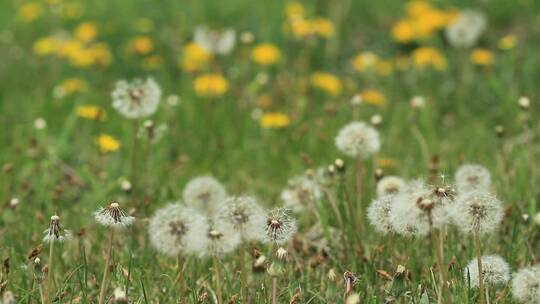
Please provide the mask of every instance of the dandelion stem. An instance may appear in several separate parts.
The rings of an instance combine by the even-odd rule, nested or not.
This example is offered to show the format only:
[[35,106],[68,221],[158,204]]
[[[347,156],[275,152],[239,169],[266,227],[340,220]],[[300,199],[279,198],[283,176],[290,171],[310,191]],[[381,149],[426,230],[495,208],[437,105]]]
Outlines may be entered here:
[[247,303],[248,294],[247,279],[247,274],[245,264],[245,252],[247,248],[246,248],[244,244],[240,249],[240,261],[241,281],[241,300],[243,304]]
[[178,265],[178,278],[179,298],[179,303],[186,303],[184,302],[185,292],[185,283],[183,274],[185,262],[185,259],[182,254],[179,254],[177,259]]
[[114,238],[115,230],[111,229],[110,237],[107,252],[107,254],[105,258],[105,263],[102,281],[100,288],[100,291],[98,304],[103,304],[105,299],[105,293],[107,289],[109,273],[109,270],[110,262],[112,254]]
[[54,241],[52,241],[48,244],[50,244],[49,248],[48,269],[46,288],[45,293],[46,291],[46,297],[45,297],[47,302],[50,303],[52,302],[54,293],[55,286],[54,281],[53,265],[54,251]]
[[46,304],[47,303],[46,296],[43,286],[44,285],[40,283],[39,285],[39,289],[41,301],[42,304]]
[[222,279],[219,264],[218,258],[214,256],[213,261],[213,265],[215,277],[216,286],[216,290],[217,304],[218,304],[222,303],[222,290],[221,281]]
[[356,160],[356,183],[357,207],[358,207],[354,216],[358,216],[360,220],[359,227],[360,231],[363,231],[363,219],[362,200],[364,181],[364,177],[365,171],[363,159],[359,156]]
[[484,284],[483,273],[482,263],[481,256],[481,249],[479,233],[477,231],[474,235],[475,250],[476,250],[478,268],[479,280],[479,303],[481,304],[485,304]]
[[137,134],[138,128],[138,121],[136,118],[133,122],[133,135],[131,151],[131,201],[132,205],[136,205],[137,185],[137,154],[138,138]]
[[277,304],[277,276],[272,276],[272,304]]

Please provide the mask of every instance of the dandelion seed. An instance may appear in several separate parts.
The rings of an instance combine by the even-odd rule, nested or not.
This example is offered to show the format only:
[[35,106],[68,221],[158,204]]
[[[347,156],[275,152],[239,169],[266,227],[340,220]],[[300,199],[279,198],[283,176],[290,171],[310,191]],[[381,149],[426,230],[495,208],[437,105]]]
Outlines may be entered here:
[[377,196],[380,197],[387,195],[393,195],[398,193],[402,191],[406,186],[406,182],[402,178],[395,176],[386,176],[388,177],[383,177],[377,184],[376,188]]
[[205,27],[200,27],[195,30],[194,37],[194,41],[197,45],[201,46],[204,50],[211,54],[218,54],[225,55],[230,53],[234,48],[236,41],[236,34],[234,30],[230,29],[226,29],[222,31],[216,31],[210,30]]
[[64,229],[60,222],[60,217],[56,215],[52,215],[49,227],[44,232],[43,242],[47,243],[60,242],[68,241],[72,238],[72,234],[70,230]]
[[455,175],[455,181],[458,193],[462,193],[474,191],[488,191],[491,184],[491,176],[489,171],[485,167],[478,165],[469,164],[465,165],[462,165],[457,171]]
[[485,234],[494,231],[499,226],[504,214],[502,204],[493,194],[486,192],[468,192],[470,193],[460,194],[457,198],[451,209],[452,220],[459,230],[465,233],[472,233]]
[[207,245],[205,249],[201,254],[205,256],[219,257],[224,255],[233,251],[240,245],[241,241],[241,236],[234,228],[231,224],[220,223],[219,227],[214,224],[211,226],[207,232]]
[[282,247],[280,247],[276,252],[276,254],[278,258],[278,259],[283,260],[287,257],[288,253],[286,249]]
[[335,139],[336,146],[344,154],[351,157],[359,157],[366,158],[378,152],[380,148],[379,132],[377,130],[363,122],[352,122],[341,129]]
[[220,203],[228,196],[223,185],[214,178],[209,176],[201,176],[193,179],[188,182],[183,192],[183,199],[185,204],[198,210],[200,210],[209,214],[213,212],[218,205]]
[[118,112],[127,118],[134,119],[145,117],[153,114],[157,109],[160,101],[161,93],[161,89],[157,83],[151,78],[147,78],[146,80],[136,79],[134,81],[130,82],[123,80],[117,82],[114,91],[112,92],[113,106]]
[[37,118],[34,122],[34,128],[37,130],[42,130],[46,128],[47,124],[45,120],[46,119],[41,118]]
[[265,232],[266,230],[266,239],[271,242],[278,244],[282,244],[288,242],[297,231],[297,225],[295,219],[291,215],[291,210],[284,208],[277,208],[272,210],[267,214],[266,225]]
[[528,110],[530,107],[531,103],[529,98],[525,96],[521,96],[518,100],[518,105],[524,110]]
[[306,208],[312,208],[317,201],[321,198],[322,194],[321,190],[317,182],[313,179],[306,176],[298,176],[289,180],[287,187],[282,191],[280,196],[285,206],[295,212],[302,212]]
[[460,13],[458,17],[451,24],[447,26],[445,33],[448,40],[452,46],[459,48],[466,48],[474,46],[481,35],[485,30],[487,26],[487,20],[483,13],[471,10],[467,10]]
[[521,269],[516,273],[514,275],[512,281],[512,292],[514,299],[521,303],[528,304],[535,304],[540,303],[540,264],[535,266]]
[[118,202],[112,202],[105,208],[100,208],[94,213],[96,221],[100,224],[107,227],[118,228],[124,228],[129,226],[133,224],[135,220],[135,218],[127,214],[120,206]]
[[390,213],[392,208],[395,203],[395,197],[392,195],[384,195],[386,196],[381,196],[372,202],[367,212],[367,216],[370,223],[375,229],[377,231],[383,234],[389,233],[393,231],[393,226],[390,217]]
[[228,225],[232,225],[233,229],[237,231],[241,236],[243,241],[259,240],[263,240],[265,236],[264,226],[266,219],[266,212],[257,202],[255,198],[247,196],[240,196],[238,197],[231,197],[223,201],[217,209],[216,215],[214,221],[216,227],[222,227]]
[[188,254],[197,253],[201,253],[206,246],[207,239],[205,233],[210,229],[206,218],[194,210],[179,204],[170,204],[158,210],[151,218],[148,227],[149,238],[151,245],[158,251],[169,256],[176,256],[181,253]]
[[[501,257],[497,255],[491,255],[487,256],[481,256],[483,279],[485,285],[495,286],[504,285],[508,283],[510,279],[510,267],[506,261]],[[476,258],[470,261],[470,262],[464,270],[464,277],[466,281],[470,278],[471,287],[475,288],[479,288],[479,282],[478,261]]]

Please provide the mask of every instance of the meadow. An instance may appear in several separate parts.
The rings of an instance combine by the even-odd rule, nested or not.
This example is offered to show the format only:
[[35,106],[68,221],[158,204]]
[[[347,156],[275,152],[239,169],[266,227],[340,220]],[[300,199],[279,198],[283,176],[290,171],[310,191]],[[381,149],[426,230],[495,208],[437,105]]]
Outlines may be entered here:
[[158,1],[6,0],[0,2],[0,288],[0,303],[294,303],[440,303],[540,303],[540,128],[537,101],[540,96],[540,2],[534,0],[446,1],[376,1],[342,0],[327,1],[169,0]]

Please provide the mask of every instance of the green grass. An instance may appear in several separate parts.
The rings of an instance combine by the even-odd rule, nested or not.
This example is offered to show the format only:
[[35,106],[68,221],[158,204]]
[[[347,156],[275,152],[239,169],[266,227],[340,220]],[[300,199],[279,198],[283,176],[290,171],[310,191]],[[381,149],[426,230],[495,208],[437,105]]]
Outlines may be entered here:
[[[176,303],[175,261],[159,255],[148,246],[146,226],[148,215],[167,202],[180,200],[185,182],[198,175],[212,174],[225,184],[229,192],[255,194],[268,207],[280,205],[279,193],[291,176],[302,174],[306,169],[327,166],[340,156],[333,139],[341,127],[352,120],[350,98],[363,88],[374,88],[386,94],[387,107],[360,106],[359,117],[368,122],[372,114],[381,114],[384,120],[380,128],[383,145],[378,157],[397,160],[385,173],[409,178],[427,177],[430,169],[412,132],[412,111],[407,101],[414,95],[425,96],[429,104],[417,114],[418,127],[425,136],[430,154],[440,157],[438,173],[451,177],[461,162],[481,163],[490,169],[497,194],[505,202],[506,216],[499,231],[484,240],[484,252],[503,255],[515,270],[538,261],[536,255],[540,251],[539,226],[522,219],[522,214],[533,216],[539,211],[538,176],[531,175],[539,160],[539,82],[540,4],[536,1],[436,1],[438,7],[480,8],[488,15],[489,25],[479,44],[496,52],[496,63],[488,68],[477,68],[469,62],[468,52],[453,49],[437,36],[426,43],[442,50],[449,62],[447,71],[396,71],[386,77],[354,73],[350,61],[358,52],[368,50],[389,58],[407,51],[391,40],[389,29],[404,13],[403,1],[354,1],[338,30],[341,37],[336,58],[326,55],[324,40],[310,48],[282,33],[285,1],[209,1],[85,1],[83,16],[71,21],[46,15],[31,24],[22,23],[15,14],[22,1],[0,2],[0,163],[7,169],[0,172],[0,259],[8,259],[11,266],[7,287],[21,303],[39,303],[39,291],[26,255],[41,242],[41,233],[48,225],[48,217],[57,211],[66,227],[78,235],[56,252],[56,279],[59,289],[66,292],[60,303],[96,303],[102,273],[107,232],[94,222],[92,212],[113,199],[129,205],[129,196],[120,188],[120,181],[130,177],[131,123],[112,110],[110,96],[115,80],[154,75],[165,95],[176,94],[181,97],[181,105],[172,108],[163,101],[152,121],[169,125],[163,138],[151,146],[147,167],[144,171],[146,206],[133,206],[139,223],[118,238],[109,295],[116,286],[126,288],[133,303]],[[363,246],[353,241],[346,259],[339,240],[317,266],[309,266],[321,253],[301,250],[300,243],[308,243],[305,233],[317,222],[315,215],[309,212],[299,216],[300,228],[284,276],[280,278],[279,303],[287,303],[298,291],[302,295],[299,303],[342,303],[343,297],[342,273],[349,270],[360,277],[354,289],[366,303],[383,303],[385,298],[394,298],[397,303],[434,303],[437,274],[429,274],[435,259],[427,239],[388,238],[379,235],[367,224],[359,237]],[[201,24],[252,32],[257,42],[271,41],[280,47],[283,59],[275,68],[261,69],[249,61],[249,46],[238,45],[233,54],[217,61],[214,68],[225,73],[232,87],[224,97],[213,99],[200,98],[192,90],[193,76],[178,68],[183,45],[189,41],[194,29]],[[98,40],[108,43],[115,57],[110,67],[73,68],[62,59],[36,56],[31,47],[36,39],[60,30],[70,31],[81,21],[95,21],[99,27]],[[449,264],[454,303],[475,303],[477,292],[469,289],[461,271],[474,255],[472,241],[450,229],[444,253]],[[136,56],[124,54],[124,46],[137,32],[132,23],[141,16],[154,20],[154,30],[148,34],[154,41],[156,51],[167,62],[162,68],[150,72],[142,69]],[[290,114],[293,123],[285,129],[264,130],[250,115],[255,108],[254,97],[265,93],[273,97],[272,109]],[[191,292],[187,303],[196,303],[196,291],[214,288],[210,260],[189,258],[186,267],[186,284]],[[320,70],[333,72],[347,83],[341,96],[334,99],[306,86],[311,72]],[[226,298],[240,292],[236,253],[222,260]],[[72,76],[87,80],[89,90],[59,100],[52,95],[54,86]],[[523,144],[523,112],[516,104],[520,95],[529,96],[533,105],[528,113],[534,135],[531,148]],[[267,303],[271,277],[253,272],[253,303]],[[83,119],[75,115],[77,105],[94,104],[105,108],[108,117],[102,123]],[[120,150],[102,155],[93,140],[101,133],[111,134],[120,140]],[[304,1],[309,15],[326,16],[336,1]],[[359,208],[366,209],[374,194],[373,162],[369,162],[365,178],[367,191]],[[339,227],[326,199],[318,203],[325,230]],[[497,39],[510,32],[518,35],[518,47],[509,51],[497,51]],[[345,158],[347,187],[352,192],[355,171],[353,160]],[[381,269],[394,276],[397,265],[405,265],[409,275],[388,280],[376,272]],[[497,303],[512,303],[510,287],[497,290]],[[266,85],[255,85],[256,75],[264,71],[271,79]],[[37,131],[33,125],[37,117],[46,119],[47,129]],[[499,139],[493,130],[498,124],[505,127],[505,136]],[[344,234],[351,236],[358,230],[348,222]],[[326,277],[331,268],[338,274],[334,283]],[[257,249],[269,255],[269,246],[257,244]],[[8,202],[17,197],[21,203],[12,208]],[[334,190],[340,204],[344,205],[339,189]],[[45,266],[47,245],[40,257]],[[501,159],[507,161],[507,173]]]

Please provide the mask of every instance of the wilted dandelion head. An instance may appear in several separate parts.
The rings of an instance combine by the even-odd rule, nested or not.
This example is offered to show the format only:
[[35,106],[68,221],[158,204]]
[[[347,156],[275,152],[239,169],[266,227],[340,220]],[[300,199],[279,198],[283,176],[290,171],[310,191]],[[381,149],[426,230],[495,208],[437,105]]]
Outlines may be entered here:
[[386,195],[384,196],[380,196],[372,202],[368,209],[367,214],[368,219],[370,223],[375,229],[378,232],[385,234],[389,233],[393,231],[393,226],[390,219],[390,212],[395,202],[394,203],[395,198],[394,195]]
[[497,199],[494,195],[488,192],[469,192],[458,195],[458,196],[451,210],[452,220],[459,230],[465,233],[474,233],[485,234],[493,231],[499,226],[503,216],[503,209],[502,202]]
[[151,78],[147,78],[146,80],[136,79],[134,81],[130,82],[123,80],[117,82],[114,91],[112,92],[113,106],[118,112],[127,118],[133,119],[145,117],[151,115],[156,111],[160,101],[161,94],[161,90],[158,84]]
[[224,222],[220,222],[218,227],[216,223],[212,224],[207,232],[207,244],[205,249],[202,253],[203,256],[214,256],[219,257],[231,252],[236,249],[241,242],[241,236],[232,224],[228,224]]
[[291,213],[292,213],[290,209],[284,208],[276,208],[269,211],[266,218],[265,228],[266,234],[266,239],[271,242],[278,244],[282,244],[288,242],[297,231],[297,224]]
[[467,164],[460,166],[455,175],[455,181],[458,193],[461,193],[473,191],[488,191],[491,184],[491,176],[489,171],[485,167],[478,165]]
[[207,176],[200,176],[202,177],[197,177],[189,181],[185,187],[183,194],[183,199],[186,205],[208,213],[212,212],[217,206],[220,203],[226,198],[227,194],[223,185],[213,177]]
[[393,195],[397,194],[403,190],[406,186],[406,182],[402,178],[395,176],[386,176],[381,179],[377,184],[376,188],[377,196],[381,197],[384,196],[389,195]]
[[338,149],[347,156],[354,157],[368,158],[370,156],[379,151],[381,145],[378,131],[364,122],[357,121],[349,124],[342,128],[335,139],[335,143]]
[[307,176],[298,176],[289,180],[287,186],[281,193],[281,198],[283,201],[285,206],[289,208],[295,212],[302,212],[306,207],[308,208],[313,207],[313,205],[321,196],[321,190],[318,184],[314,178]]
[[118,202],[111,202],[106,208],[100,207],[94,214],[96,221],[100,224],[107,227],[118,228],[124,228],[129,226],[133,224],[136,218],[128,215],[120,206]]
[[[510,279],[510,267],[506,261],[501,257],[497,255],[491,255],[487,256],[481,256],[483,277],[484,284],[492,286],[497,286],[504,285],[508,283]],[[464,278],[466,282],[470,277],[470,284],[472,288],[479,288],[479,282],[478,261],[475,257],[475,259],[471,260],[464,270]]]
[[232,225],[233,229],[239,233],[244,241],[257,240],[263,240],[265,236],[264,226],[266,219],[266,211],[260,206],[255,198],[248,196],[229,197],[219,205],[215,214],[214,221],[216,227],[225,227],[228,225]]
[[60,222],[60,217],[56,215],[52,215],[49,227],[42,233],[44,233],[43,242],[48,243],[59,242],[63,242],[71,239],[72,237],[71,231],[64,229]]
[[459,16],[453,22],[447,26],[445,33],[448,40],[451,45],[458,48],[466,48],[474,46],[481,35],[486,30],[487,22],[485,15],[480,12],[471,10],[460,12]]
[[535,304],[540,303],[540,264],[535,266],[521,269],[513,275],[512,282],[512,292],[514,299],[521,303],[530,304]]
[[151,245],[158,251],[169,256],[175,256],[181,253],[187,254],[196,253],[201,253],[205,247],[207,239],[205,235],[209,228],[209,226],[206,218],[193,209],[177,204],[170,204],[158,210],[150,219],[148,230]]
[[215,30],[211,30],[205,27],[198,27],[194,33],[194,42],[201,47],[207,52],[211,54],[218,54],[225,55],[230,53],[233,49],[235,45],[236,41],[236,35],[235,31],[231,29],[227,29],[219,31]]

